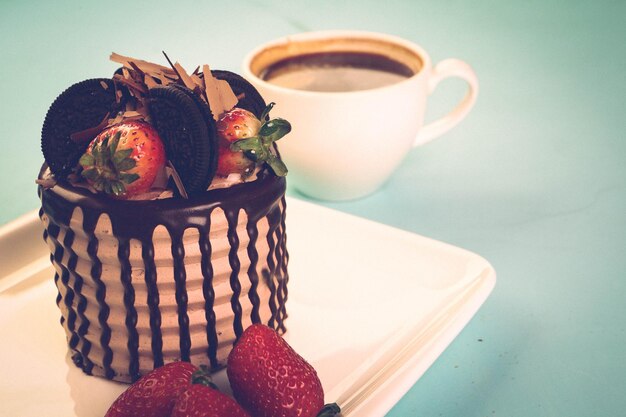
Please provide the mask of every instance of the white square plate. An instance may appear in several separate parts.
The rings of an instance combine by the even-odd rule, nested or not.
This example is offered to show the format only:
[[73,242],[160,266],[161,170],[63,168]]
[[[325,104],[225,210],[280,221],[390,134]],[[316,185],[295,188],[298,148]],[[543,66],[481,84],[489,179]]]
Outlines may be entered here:
[[[488,262],[477,254],[407,232],[291,198],[288,202],[287,228],[290,269],[287,341],[316,368],[325,389],[327,402],[340,402],[345,417],[382,416],[398,401],[445,349],[473,316],[495,286],[495,272]],[[0,229],[0,416],[54,416],[101,417],[126,385],[87,376],[74,366],[69,358],[55,300],[56,294],[47,249],[42,240],[39,219],[34,211]],[[216,382],[228,391],[227,382],[223,371],[216,376]]]

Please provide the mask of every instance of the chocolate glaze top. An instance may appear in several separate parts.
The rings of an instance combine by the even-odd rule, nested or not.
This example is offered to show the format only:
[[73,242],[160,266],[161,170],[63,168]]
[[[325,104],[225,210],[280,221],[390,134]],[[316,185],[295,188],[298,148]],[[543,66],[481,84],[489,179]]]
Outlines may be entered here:
[[228,188],[211,190],[185,199],[178,197],[156,200],[131,201],[114,199],[101,194],[94,194],[89,190],[60,183],[49,189],[39,188],[46,213],[58,221],[68,224],[74,208],[76,207],[109,215],[113,225],[113,234],[119,238],[136,239],[143,241],[151,239],[154,229],[159,225],[165,226],[172,235],[178,235],[188,228],[206,229],[208,219],[206,215],[218,206],[228,213],[244,209],[251,221],[255,221],[267,214],[268,207],[272,207],[272,202],[279,200],[286,190],[286,179],[264,170],[258,173],[258,178],[251,182],[234,185]]

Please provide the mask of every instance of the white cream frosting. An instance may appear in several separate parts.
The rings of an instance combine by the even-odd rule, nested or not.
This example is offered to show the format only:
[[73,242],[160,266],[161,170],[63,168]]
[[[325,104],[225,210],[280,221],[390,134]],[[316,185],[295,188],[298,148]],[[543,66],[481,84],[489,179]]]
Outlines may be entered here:
[[[110,348],[113,352],[112,367],[117,374],[115,379],[129,381],[128,364],[130,359],[128,346],[129,335],[125,322],[127,313],[124,301],[124,286],[121,281],[121,265],[117,254],[119,241],[113,234],[113,226],[108,216],[104,213],[99,219],[94,233],[99,241],[97,255],[102,264],[101,280],[106,284],[106,302],[110,309],[107,322],[111,330]],[[224,363],[236,339],[234,327],[234,314],[231,305],[233,290],[230,283],[232,270],[229,261],[230,244],[227,235],[228,225],[226,215],[220,207],[211,212],[211,229],[209,236],[212,249],[211,260],[214,273],[213,286],[215,293],[214,309],[218,339],[217,359],[220,364]],[[171,237],[165,226],[158,226],[153,233],[163,348],[163,358],[165,363],[180,359],[180,344]],[[190,359],[193,364],[208,364],[205,301],[202,287],[204,280],[201,270],[201,257],[198,228],[187,228],[183,236],[188,303],[187,308],[191,341]],[[104,353],[100,340],[102,332],[98,319],[100,310],[96,297],[97,286],[91,275],[92,262],[87,252],[88,237],[83,228],[83,213],[78,206],[72,215],[70,229],[75,233],[71,248],[78,257],[74,271],[84,279],[81,292],[87,301],[84,315],[90,323],[85,339],[91,343],[88,358],[94,363],[93,374],[103,375],[102,360]],[[130,253],[131,277],[135,295],[135,307],[137,314],[137,331],[139,338],[139,372],[143,374],[153,369],[153,360],[147,286],[144,279],[145,269],[140,241],[132,239],[130,243]],[[241,267],[237,278],[242,286],[239,300],[242,310],[242,324],[244,329],[252,323],[251,312],[253,307],[248,296],[251,286],[248,271],[251,262],[248,256],[249,237],[246,228],[248,219],[245,211],[240,209],[236,233],[239,239],[237,254]],[[269,307],[270,289],[263,278],[263,269],[268,269],[267,260],[269,252],[267,237],[269,227],[267,218],[262,218],[257,222],[258,235],[255,246],[258,253],[257,273],[259,278],[257,292],[261,301],[259,313],[262,322],[267,323],[272,314]],[[61,262],[52,261],[59,276],[68,265],[70,253],[65,249]],[[58,303],[64,317],[68,316],[69,312],[64,300]],[[62,226],[56,241],[62,244],[66,231]],[[58,285],[61,296],[65,299],[68,290],[62,285]],[[53,254],[55,250],[55,243],[48,237],[47,242]],[[75,312],[78,307],[78,297],[74,297],[71,307]],[[72,333],[65,320],[64,326],[69,341]],[[75,277],[69,274],[69,287],[75,286]],[[47,228],[50,220],[44,212],[42,219]],[[79,316],[76,320],[76,328],[82,323]],[[82,348],[81,342],[76,347],[77,351]]]

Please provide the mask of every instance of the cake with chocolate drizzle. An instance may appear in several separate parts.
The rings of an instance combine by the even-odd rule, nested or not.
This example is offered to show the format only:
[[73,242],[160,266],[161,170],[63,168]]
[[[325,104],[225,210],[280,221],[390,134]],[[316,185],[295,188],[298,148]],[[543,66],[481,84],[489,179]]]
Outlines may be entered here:
[[234,343],[249,324],[262,323],[285,333],[288,272],[285,224],[285,167],[274,143],[291,130],[288,121],[268,117],[273,104],[267,106],[257,91],[242,77],[227,71],[213,71],[206,65],[188,74],[178,62],[164,66],[115,54],[110,59],[121,65],[112,78],[96,78],[74,84],[60,94],[48,110],[42,130],[42,149],[45,161],[37,181],[42,206],[40,212],[58,291],[57,302],[73,362],[88,374],[128,382],[164,364],[181,359],[216,370],[222,368]]

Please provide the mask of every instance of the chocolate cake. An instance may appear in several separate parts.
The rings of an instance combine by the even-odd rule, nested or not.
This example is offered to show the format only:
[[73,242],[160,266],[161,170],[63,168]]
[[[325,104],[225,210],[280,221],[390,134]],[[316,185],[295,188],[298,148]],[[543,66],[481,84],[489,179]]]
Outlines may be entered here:
[[[238,161],[246,156],[245,170],[221,178],[214,173],[225,171],[214,162],[207,164],[213,172],[190,173],[188,178],[178,175],[177,171],[188,172],[180,164],[195,155],[170,154],[186,149],[178,140],[198,141],[198,137],[177,138],[177,130],[192,131],[185,126],[166,131],[168,110],[151,112],[150,84],[159,78],[144,62],[123,57],[125,72],[114,75],[117,101],[99,106],[105,110],[122,104],[118,114],[104,114],[100,126],[56,129],[50,126],[58,120],[81,120],[80,113],[74,118],[50,116],[55,111],[63,115],[66,110],[58,104],[51,107],[42,132],[42,149],[53,148],[48,142],[67,143],[74,157],[64,160],[47,160],[39,176],[40,216],[45,227],[44,238],[50,249],[58,293],[57,300],[73,361],[86,373],[128,382],[163,364],[178,360],[207,365],[214,371],[223,367],[231,348],[246,327],[253,323],[263,323],[285,333],[288,272],[285,224],[285,172],[274,143],[288,128],[278,135],[266,126],[268,111],[252,116],[240,109],[213,103],[193,85],[186,85],[179,66],[156,68],[169,76],[156,85],[161,89],[169,83],[194,94],[193,105],[207,105],[197,113],[216,120],[206,120],[207,137],[199,139],[212,141],[209,152],[227,153]],[[137,191],[131,187],[144,173],[138,169],[144,163],[135,151],[126,151],[130,139],[153,140],[157,133],[163,140],[168,163],[161,167],[150,189]],[[225,144],[221,130],[225,114],[261,119],[250,135]],[[207,89],[209,71],[193,79]],[[49,159],[68,157],[56,148]],[[195,123],[189,118],[180,118],[177,123]],[[274,125],[288,126],[285,121],[274,119]],[[141,83],[140,77],[151,76],[154,80]],[[194,184],[194,191],[188,193],[185,184]],[[70,135],[69,140],[59,136],[49,140],[50,135]],[[66,103],[63,93],[55,103]],[[75,137],[87,137],[82,145]],[[257,149],[260,142],[271,146]],[[268,132],[273,134],[272,140],[265,140]],[[156,134],[149,131],[150,126],[156,126]],[[223,70],[222,76],[236,76]],[[214,107],[224,107],[217,115]],[[153,142],[141,142],[145,148]]]

